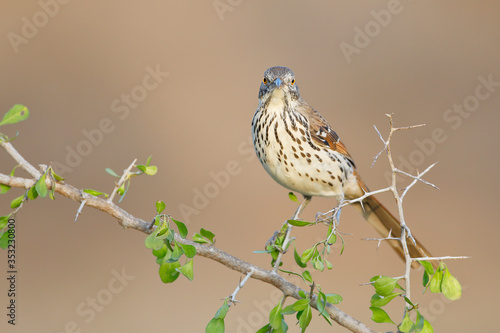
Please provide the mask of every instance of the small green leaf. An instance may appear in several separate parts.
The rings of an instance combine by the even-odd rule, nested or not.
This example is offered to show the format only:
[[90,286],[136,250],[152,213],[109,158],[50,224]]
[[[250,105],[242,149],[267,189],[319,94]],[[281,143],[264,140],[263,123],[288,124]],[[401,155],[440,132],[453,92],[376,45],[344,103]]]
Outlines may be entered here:
[[105,171],[109,174],[115,177],[120,178],[120,176],[119,176],[110,168],[106,168]]
[[430,279],[428,274],[427,271],[424,270],[422,282],[424,287],[428,287],[427,286],[429,282],[429,278]]
[[151,176],[156,174],[158,170],[157,171],[157,166],[147,166],[144,172],[146,174]]
[[208,239],[212,243],[214,243],[214,240],[215,234],[210,231],[203,228],[200,229],[200,234],[204,237]]
[[57,181],[63,181],[64,179],[64,178],[56,174],[52,168],[51,166],[50,170],[52,177]]
[[167,252],[167,247],[164,243],[162,248],[157,250],[158,249],[152,249],[152,254],[158,258],[164,258]]
[[414,330],[414,324],[412,320],[411,320],[409,316],[409,312],[407,312],[403,320],[399,326],[398,327],[399,330],[404,333],[408,333]]
[[373,306],[369,308],[372,312],[372,316],[371,318],[374,322],[381,323],[394,323],[386,312],[382,309],[378,307],[373,307]]
[[374,294],[370,300],[371,306],[376,307],[382,307],[389,303],[391,300],[400,295],[402,294],[400,293],[394,293],[386,296],[382,296],[378,294]]
[[193,236],[193,241],[197,243],[203,244],[204,243],[208,243],[210,242],[198,233],[195,233]]
[[305,281],[306,281],[312,284],[313,282],[312,276],[311,275],[309,271],[307,270],[305,270],[302,274],[303,277]]
[[176,269],[180,267],[180,263],[177,261],[178,262],[168,263],[164,263],[160,266],[159,270],[159,274],[161,279],[163,283],[171,283],[175,281],[178,277],[180,274]]
[[282,309],[281,313],[284,315],[290,315],[296,313],[294,312],[298,312],[293,308],[294,306],[294,304],[290,304],[292,305],[289,305]]
[[432,276],[434,273],[434,269],[431,263],[427,261],[421,260],[423,261],[418,261],[425,269],[425,270],[429,276]]
[[193,245],[178,243],[182,248],[186,257],[191,258],[193,258],[196,254],[196,249]]
[[188,230],[186,226],[183,222],[178,221],[174,219],[172,219],[175,223],[177,226],[180,236],[184,239],[185,239],[188,233]]
[[424,320],[424,324],[422,330],[421,329],[420,333],[434,333],[434,331],[432,325],[426,320]]
[[300,258],[301,262],[305,264],[313,257],[316,247],[317,246],[314,246],[310,248],[305,250],[302,254]]
[[24,194],[16,198],[11,201],[10,206],[13,209],[18,208],[21,204],[23,201],[25,197]]
[[165,203],[162,201],[157,201],[156,204],[156,208],[157,214],[161,214],[166,207]]
[[299,204],[300,204],[297,198],[293,192],[289,192],[288,197],[289,195],[289,199]]
[[28,189],[27,194],[27,198],[30,200],[34,200],[38,197],[38,193],[36,189],[36,186],[32,186],[32,187]]
[[459,282],[455,277],[451,275],[447,267],[446,266],[444,273],[441,285],[441,289],[444,296],[451,300],[457,300],[461,298],[462,288]]
[[431,292],[436,293],[440,293],[441,291],[441,285],[443,277],[443,273],[441,269],[438,269],[432,278],[430,282],[430,284],[429,288]]
[[5,249],[8,247],[9,243],[8,232],[4,232],[4,233],[0,235],[0,248]]
[[307,267],[307,263],[304,263],[302,262],[300,257],[296,250],[295,245],[294,246],[294,257],[295,261],[299,267],[303,268]]
[[110,196],[107,194],[106,193],[91,189],[83,189],[83,193],[84,192],[97,197],[97,196],[102,195],[103,195],[107,198]]
[[308,299],[301,299],[297,301],[292,305],[292,309],[297,312],[300,311],[304,310],[310,303],[310,300]]
[[7,193],[10,189],[12,187],[2,184],[0,184],[0,194],[2,194]]
[[29,109],[25,106],[20,104],[16,104],[5,114],[3,118],[0,122],[0,126],[7,124],[12,124],[17,123],[24,120],[28,118],[29,114]]
[[418,310],[416,312],[417,314],[415,324],[415,331],[417,332],[421,332],[424,326],[425,322],[425,321],[424,317],[420,314]]
[[312,225],[316,223],[312,222],[311,222],[296,220],[287,220],[287,222],[291,225],[299,227]]
[[343,300],[342,296],[337,294],[331,293],[330,294],[326,294],[326,300],[331,304],[339,304]]
[[225,331],[225,326],[224,321],[223,319],[219,319],[213,318],[208,324],[206,327],[206,333],[224,333]]
[[311,307],[309,304],[303,311],[300,316],[299,321],[299,326],[304,332],[307,327],[308,327],[310,322],[312,318],[312,312]]
[[38,193],[42,198],[45,198],[48,192],[47,186],[46,183],[46,174],[45,172],[37,182],[35,186]]
[[3,229],[8,223],[8,221],[10,217],[12,214],[12,213],[10,214],[5,216],[1,216],[0,219],[0,229]]
[[307,296],[304,290],[300,289],[298,293],[301,298],[306,298]]
[[396,286],[398,280],[390,277],[383,276],[383,277],[378,278],[374,283],[374,285],[376,293],[382,296],[387,296],[392,294]]
[[216,313],[214,318],[219,319],[224,319],[229,309],[229,305],[228,304],[227,299],[226,299],[223,305],[218,310]]
[[125,192],[125,183],[123,183],[116,191],[118,194],[123,196]]
[[192,281],[193,277],[193,260],[191,259],[184,265],[175,269],[181,273],[185,276],[191,281]]
[[269,316],[269,320],[270,326],[274,329],[278,330],[277,329],[281,328],[281,324],[282,322],[283,316],[281,312],[282,308],[282,304],[280,301],[270,312]]

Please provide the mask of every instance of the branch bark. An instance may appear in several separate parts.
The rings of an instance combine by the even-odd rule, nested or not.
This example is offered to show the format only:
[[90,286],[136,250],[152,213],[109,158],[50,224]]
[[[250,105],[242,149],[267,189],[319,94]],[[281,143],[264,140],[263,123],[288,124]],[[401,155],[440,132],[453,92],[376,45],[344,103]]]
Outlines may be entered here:
[[[230,269],[246,274],[253,270],[251,278],[270,284],[282,291],[285,296],[289,296],[300,300],[299,292],[301,288],[283,278],[275,272],[253,265],[212,246],[207,246],[182,238],[176,233],[175,238],[177,242],[191,245],[195,247],[198,255],[218,262]],[[149,234],[152,230],[149,228],[151,223],[136,217],[130,214],[112,202],[88,194],[62,181],[53,184],[47,177],[46,182],[48,188],[51,189],[54,185],[54,190],[61,195],[80,203],[84,201],[85,206],[92,207],[110,215],[117,220],[122,227],[134,229]],[[36,181],[41,177],[42,173],[23,158],[9,142],[0,142],[0,144],[7,152],[32,178],[14,177],[0,173],[0,183],[8,186],[27,189],[35,185]],[[364,333],[375,333],[375,331],[359,321],[331,304],[327,303],[326,310],[332,320],[353,332]],[[316,297],[314,296],[311,302],[311,306],[317,309]]]

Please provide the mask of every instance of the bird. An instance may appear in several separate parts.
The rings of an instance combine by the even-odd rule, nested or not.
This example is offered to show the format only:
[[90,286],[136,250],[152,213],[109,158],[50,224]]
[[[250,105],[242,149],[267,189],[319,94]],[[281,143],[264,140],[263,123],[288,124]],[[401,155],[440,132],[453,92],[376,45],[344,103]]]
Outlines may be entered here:
[[[258,95],[259,103],[252,120],[252,138],[256,154],[267,173],[278,183],[289,190],[302,194],[305,198],[303,207],[314,197],[334,197],[338,201],[357,199],[369,191],[358,173],[353,159],[337,134],[321,114],[314,109],[301,97],[294,73],[288,67],[276,66],[266,70],[262,79]],[[399,238],[401,234],[401,223],[373,196],[368,196],[360,202],[351,204],[378,233],[384,237],[390,236]],[[415,238],[415,245],[411,239],[406,239],[411,258],[431,256],[428,250]],[[401,258],[405,259],[404,252],[401,243],[396,240],[387,240]],[[419,266],[414,262],[413,267]]]

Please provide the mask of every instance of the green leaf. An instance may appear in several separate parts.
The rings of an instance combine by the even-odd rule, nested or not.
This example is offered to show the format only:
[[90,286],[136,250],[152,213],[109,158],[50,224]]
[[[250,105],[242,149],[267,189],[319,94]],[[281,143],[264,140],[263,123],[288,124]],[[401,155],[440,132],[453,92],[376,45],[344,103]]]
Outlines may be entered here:
[[292,305],[293,310],[297,312],[300,311],[304,310],[310,303],[310,300],[308,299],[301,299],[297,301]]
[[325,258],[326,265],[328,270],[331,270],[333,267],[331,262],[326,259]]
[[369,308],[372,312],[372,316],[371,318],[374,322],[381,323],[394,323],[386,312],[382,309],[378,307],[373,307],[373,306]]
[[185,239],[188,233],[188,230],[186,226],[183,222],[178,221],[174,219],[172,219],[175,223],[177,226],[180,236],[184,239]]
[[312,318],[312,312],[311,307],[309,304],[303,311],[300,316],[299,321],[299,326],[302,330],[303,332],[307,328]]
[[171,283],[175,281],[178,277],[180,274],[176,269],[180,267],[180,264],[177,260],[176,262],[170,263],[164,263],[160,266],[159,270],[159,274],[161,279],[163,283]]
[[305,250],[302,254],[300,258],[301,262],[302,262],[305,264],[313,257],[316,247],[317,246],[314,246],[310,248]]
[[11,201],[10,206],[13,209],[18,208],[21,204],[23,201],[25,197],[24,193],[23,195],[20,196],[16,198]]
[[197,243],[203,244],[204,243],[208,243],[210,242],[198,233],[195,233],[193,236],[193,241]]
[[0,248],[5,249],[8,247],[8,239],[9,241],[8,234],[9,236],[8,232],[4,232],[0,237]]
[[312,276],[311,275],[309,271],[307,270],[305,270],[302,274],[303,277],[305,281],[306,281],[312,284],[313,282]]
[[441,285],[441,289],[444,296],[451,300],[457,300],[461,298],[462,288],[459,282],[455,277],[451,275],[447,267],[446,267],[444,271],[444,273]]
[[376,307],[382,307],[389,303],[391,300],[400,295],[402,294],[400,293],[394,293],[386,296],[382,296],[378,294],[374,294],[370,300],[371,306]]
[[282,309],[281,313],[284,315],[290,315],[296,313],[294,312],[298,312],[293,308],[294,306],[294,304],[290,304],[292,305],[289,305]]
[[324,266],[323,259],[319,256],[317,257],[312,259],[312,264],[315,269],[321,271],[321,273],[324,269]]
[[102,195],[103,195],[107,198],[110,196],[107,194],[106,193],[91,189],[83,189],[83,193],[84,192],[97,197],[97,196]]
[[63,181],[64,179],[64,178],[56,174],[52,168],[51,166],[50,170],[52,177],[57,181]]
[[158,166],[147,166],[145,172],[144,170],[145,174],[146,174],[151,176],[156,174],[158,170],[157,167]]
[[382,296],[387,296],[392,294],[396,286],[398,279],[391,278],[389,277],[384,276],[379,278],[374,282],[375,291],[376,293]]
[[156,204],[156,208],[157,214],[161,214],[166,207],[165,203],[162,201],[157,201]]
[[5,114],[3,118],[0,122],[0,126],[7,124],[12,124],[17,123],[24,120],[28,118],[29,114],[29,109],[25,106],[20,104],[16,104]]
[[188,278],[191,282],[193,278],[193,260],[191,259],[184,265],[175,269],[178,271]]
[[418,261],[425,269],[425,270],[429,276],[432,276],[434,273],[434,269],[431,263],[427,261],[421,260],[423,261]]
[[10,189],[12,187],[2,184],[0,184],[0,194],[2,194],[7,193]]
[[288,195],[290,200],[291,200],[299,204],[300,204],[300,203],[297,198],[293,192],[289,192]]
[[303,268],[307,267],[307,263],[304,263],[302,262],[300,257],[296,250],[295,245],[294,246],[294,257],[295,261],[299,267]]
[[225,331],[225,327],[224,320],[222,319],[218,319],[214,318],[207,324],[205,332],[208,333],[224,333]]
[[200,234],[204,237],[208,239],[212,243],[214,243],[214,240],[215,234],[210,231],[203,228],[200,229]]
[[46,179],[46,174],[45,172],[37,182],[35,186],[38,193],[42,198],[45,198],[48,192],[47,186],[45,181]]
[[182,248],[179,244],[178,242],[174,241],[174,246],[172,249],[172,251],[167,252],[166,256],[164,258],[164,262],[171,262],[178,261],[180,258],[184,253]]
[[167,252],[167,247],[165,243],[164,243],[162,248],[160,249],[152,249],[152,251],[153,255],[160,259],[165,257],[165,256]]
[[430,282],[430,284],[429,288],[431,292],[436,293],[440,293],[441,291],[441,285],[443,277],[443,273],[441,269],[438,269],[432,278]]
[[193,258],[196,254],[196,249],[193,245],[187,244],[178,243],[182,248],[186,257],[191,258]]
[[304,290],[300,289],[298,293],[301,298],[306,298],[307,296]]
[[429,282],[429,278],[430,279],[428,274],[427,271],[424,270],[422,282],[424,287],[428,287],[427,286]]
[[280,301],[270,312],[269,317],[269,321],[270,325],[273,329],[277,329],[281,328],[281,324],[282,322],[283,316],[281,312],[282,308],[282,304]]
[[12,213],[10,214],[5,216],[1,216],[0,219],[0,229],[3,229],[8,223],[8,221],[10,217],[12,214]]
[[415,331],[417,332],[421,332],[424,326],[425,322],[425,321],[424,317],[420,314],[418,310],[416,312],[417,314],[415,324]]
[[38,197],[38,193],[36,189],[36,186],[32,186],[32,187],[28,189],[27,194],[27,198],[30,200],[34,200]]
[[229,309],[229,307],[227,299],[226,299],[223,305],[218,310],[216,313],[214,318],[219,319],[224,319]]
[[399,330],[404,333],[408,333],[412,331],[414,328],[414,324],[412,320],[411,320],[409,316],[409,312],[407,312],[403,320],[399,326],[398,327]]
[[316,223],[312,222],[311,222],[296,220],[287,220],[287,222],[291,225],[299,227],[312,225]]
[[343,300],[342,296],[337,294],[331,293],[327,294],[326,295],[326,300],[331,304],[339,304]]
[[420,333],[434,333],[434,331],[432,325],[426,320],[424,320],[424,324],[422,330],[421,329]]
[[105,171],[109,174],[115,177],[119,178],[121,177],[117,175],[112,169],[108,168],[106,168]]
[[326,314],[325,307],[326,309],[326,305],[327,299],[326,301],[326,296],[323,292],[319,291],[318,293],[317,300],[317,308],[320,314],[321,315],[322,315]]

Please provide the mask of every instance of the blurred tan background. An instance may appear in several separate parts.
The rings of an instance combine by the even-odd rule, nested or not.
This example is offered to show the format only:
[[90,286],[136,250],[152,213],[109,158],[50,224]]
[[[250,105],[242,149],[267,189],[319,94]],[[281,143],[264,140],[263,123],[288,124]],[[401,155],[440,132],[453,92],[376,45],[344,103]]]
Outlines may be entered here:
[[[160,171],[156,176],[135,178],[121,206],[135,216],[148,220],[154,216],[156,200],[165,200],[169,214],[187,223],[191,235],[202,226],[216,233],[217,247],[258,265],[269,267],[268,257],[251,252],[262,249],[266,240],[296,208],[283,189],[266,174],[254,155],[250,139],[250,123],[257,104],[257,94],[263,72],[272,65],[288,66],[295,72],[302,96],[326,117],[348,147],[363,178],[373,190],[386,186],[387,161],[383,158],[371,169],[372,157],[382,148],[373,124],[386,134],[389,125],[384,113],[395,113],[396,125],[427,124],[425,128],[397,134],[392,145],[400,168],[414,172],[440,161],[426,178],[441,188],[439,192],[419,183],[406,198],[405,215],[414,233],[436,255],[470,255],[473,259],[447,262],[452,272],[465,287],[461,301],[450,303],[433,294],[420,295],[421,273],[414,273],[414,298],[437,332],[493,331],[498,326],[493,311],[498,296],[498,187],[500,99],[500,7],[496,1],[266,1],[117,1],[97,2],[44,0],[27,2],[3,1],[0,5],[0,109],[2,114],[17,102],[28,106],[31,113],[28,121],[1,129],[8,135],[20,134],[13,144],[31,163],[64,165],[66,181],[76,187],[112,191],[114,179],[103,171],[107,166],[119,173],[135,158],[144,163],[150,154]],[[204,258],[195,258],[195,280],[190,282],[181,277],[174,285],[162,285],[154,258],[144,246],[145,234],[123,229],[109,216],[86,207],[76,224],[72,222],[79,204],[57,195],[55,202],[48,199],[29,202],[17,216],[18,314],[15,328],[6,323],[7,285],[4,277],[0,285],[0,331],[31,332],[134,332],[143,331],[202,332],[225,298],[233,291],[242,276]],[[340,294],[345,298],[339,307],[378,331],[393,329],[370,321],[369,300],[374,289],[360,285],[376,274],[403,275],[403,265],[386,245],[376,251],[376,243],[360,240],[377,234],[349,207],[342,212],[341,230],[347,232],[345,253],[339,256],[337,247],[330,257],[335,269],[322,273],[313,273],[326,291]],[[242,303],[230,310],[226,320],[226,332],[253,332],[266,323],[268,311],[279,296],[270,286],[251,280],[237,296]],[[294,229],[298,249],[304,250],[325,234],[324,228]],[[326,211],[334,205],[331,199],[314,199],[302,217],[311,220],[317,211]],[[314,316],[310,332],[347,331]],[[8,202],[22,191],[13,190],[0,198],[1,215],[9,212]],[[224,173],[228,163],[238,170],[218,186],[212,176]],[[0,152],[0,171],[7,174],[15,164],[4,152]],[[401,320],[399,306],[388,308],[394,320]],[[395,212],[393,201],[387,194],[380,198]],[[291,332],[299,332],[292,317],[287,317]],[[6,252],[0,256],[0,266],[6,272]],[[205,202],[195,193],[210,191]],[[84,133],[95,133],[93,144]],[[285,260],[290,269],[293,259],[289,254]],[[106,133],[98,130],[104,120]],[[121,283],[115,275],[128,276]],[[79,157],[67,157],[74,150]]]

